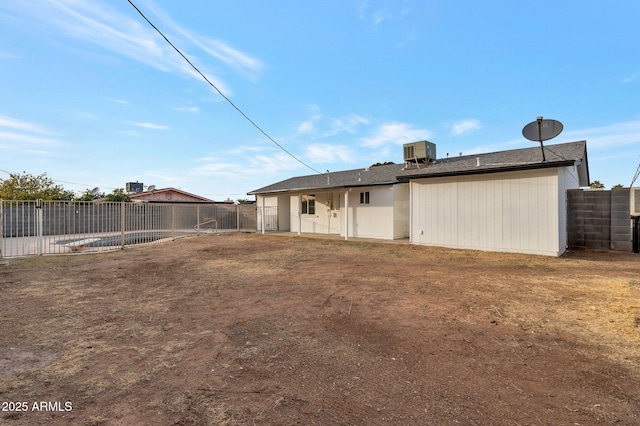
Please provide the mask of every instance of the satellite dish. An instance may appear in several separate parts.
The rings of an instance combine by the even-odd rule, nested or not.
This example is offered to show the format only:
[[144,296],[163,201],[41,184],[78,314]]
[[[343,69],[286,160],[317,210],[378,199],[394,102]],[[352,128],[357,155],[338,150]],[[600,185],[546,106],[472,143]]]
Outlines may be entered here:
[[155,191],[156,187],[155,185],[151,185],[148,187],[148,191],[151,192]]
[[522,133],[525,138],[532,141],[536,141],[540,142],[544,162],[546,160],[543,147],[543,141],[549,140],[559,135],[563,129],[562,123],[556,120],[550,119],[544,119],[540,115],[537,120],[528,124],[523,128]]
[[98,187],[96,187],[91,190],[91,195],[95,197],[96,196],[99,194],[100,190],[100,188]]

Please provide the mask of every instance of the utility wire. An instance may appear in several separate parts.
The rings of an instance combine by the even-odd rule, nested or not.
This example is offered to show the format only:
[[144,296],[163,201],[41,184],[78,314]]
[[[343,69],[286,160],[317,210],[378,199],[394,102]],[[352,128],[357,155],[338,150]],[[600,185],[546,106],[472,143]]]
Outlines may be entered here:
[[181,52],[146,16],[142,12],[131,0],[127,0],[131,5],[151,27],[157,31],[164,39],[193,69],[212,87],[234,108],[248,121],[266,137],[283,151],[304,166],[320,174],[321,172],[310,166],[298,158],[286,149],[269,135],[226,96]]
[[[97,185],[92,185],[68,181],[60,180],[49,178],[54,182],[58,182],[76,185],[81,186],[92,187],[90,186],[95,186]],[[0,168],[0,172],[2,172],[11,175],[20,175],[20,173],[17,173],[1,169]],[[117,188],[105,187],[107,189],[115,189]]]

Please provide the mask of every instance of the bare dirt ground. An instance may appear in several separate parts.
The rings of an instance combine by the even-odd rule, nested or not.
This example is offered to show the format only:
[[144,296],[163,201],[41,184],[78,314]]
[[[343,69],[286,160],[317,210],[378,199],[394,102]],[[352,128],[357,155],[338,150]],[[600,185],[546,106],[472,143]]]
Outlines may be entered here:
[[179,424],[250,425],[640,425],[640,255],[610,252],[571,252],[560,258],[450,250],[420,246],[243,234],[189,238],[107,254],[15,259],[0,268],[0,423],[5,425],[70,424],[88,425]]

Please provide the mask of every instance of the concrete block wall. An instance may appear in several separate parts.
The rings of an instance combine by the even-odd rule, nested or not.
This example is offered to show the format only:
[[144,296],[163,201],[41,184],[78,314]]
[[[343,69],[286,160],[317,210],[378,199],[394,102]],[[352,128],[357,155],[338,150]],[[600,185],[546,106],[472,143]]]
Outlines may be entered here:
[[629,189],[621,188],[623,189],[615,189],[611,190],[611,249],[623,251],[632,251],[632,223],[630,215],[630,194]]
[[632,242],[629,189],[601,190],[584,190],[578,189],[567,191],[567,220],[568,244],[570,248],[605,249],[632,251]]

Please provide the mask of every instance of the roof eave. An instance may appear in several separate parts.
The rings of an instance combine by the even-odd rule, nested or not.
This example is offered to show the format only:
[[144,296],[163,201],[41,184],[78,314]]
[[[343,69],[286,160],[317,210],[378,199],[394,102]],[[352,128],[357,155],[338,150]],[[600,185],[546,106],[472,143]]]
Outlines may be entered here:
[[513,165],[474,170],[473,169],[465,170],[425,174],[414,174],[398,176],[398,180],[401,182],[408,182],[413,179],[423,179],[441,177],[476,175],[504,172],[529,170],[551,168],[565,167],[574,165],[577,160],[564,160],[562,161],[558,161],[542,163],[538,163],[519,165]]

